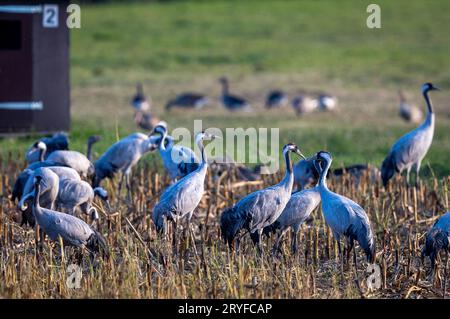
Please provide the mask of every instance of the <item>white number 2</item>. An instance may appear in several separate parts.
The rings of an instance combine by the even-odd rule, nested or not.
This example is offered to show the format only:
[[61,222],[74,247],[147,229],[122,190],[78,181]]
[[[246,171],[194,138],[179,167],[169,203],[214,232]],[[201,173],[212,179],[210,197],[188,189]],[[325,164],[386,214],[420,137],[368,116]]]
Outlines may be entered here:
[[59,23],[58,10],[58,5],[48,4],[43,6],[43,16],[42,14],[43,19],[42,21],[43,27],[48,28],[57,28]]

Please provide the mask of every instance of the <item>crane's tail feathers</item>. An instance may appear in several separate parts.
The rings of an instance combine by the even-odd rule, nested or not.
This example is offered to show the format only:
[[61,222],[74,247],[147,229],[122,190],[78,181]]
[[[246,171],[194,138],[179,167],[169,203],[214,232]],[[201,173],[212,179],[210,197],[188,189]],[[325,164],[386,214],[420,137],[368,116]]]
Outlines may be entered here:
[[276,232],[279,227],[279,222],[275,221],[275,222],[268,226],[264,227],[263,232],[263,233],[265,236],[269,237]]
[[449,242],[448,233],[441,229],[433,228],[427,233],[426,238],[425,245],[422,251],[422,258],[429,255],[431,262],[432,268],[434,268],[435,261],[438,254],[440,250],[444,250],[449,251],[450,245],[449,247]]
[[245,223],[245,219],[240,216],[234,206],[225,210],[222,214],[220,224],[222,237],[227,244],[231,247],[234,240],[237,234],[243,227]]
[[89,238],[86,247],[91,251],[93,251],[98,252],[104,256],[104,257],[109,258],[109,248],[105,239],[98,231],[94,230],[94,232]]
[[389,181],[394,175],[397,170],[394,159],[391,153],[385,159],[382,164],[381,169],[381,176],[384,188],[385,187],[386,187]]

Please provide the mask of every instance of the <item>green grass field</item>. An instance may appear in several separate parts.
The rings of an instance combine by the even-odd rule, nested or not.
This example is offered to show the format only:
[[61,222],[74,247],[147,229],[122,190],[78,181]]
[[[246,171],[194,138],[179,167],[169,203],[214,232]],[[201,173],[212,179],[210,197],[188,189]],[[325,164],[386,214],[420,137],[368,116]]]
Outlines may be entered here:
[[[149,3],[82,5],[82,29],[71,31],[72,129],[70,133],[72,148],[84,151],[85,140],[89,134],[100,134],[105,138],[96,147],[96,156],[100,155],[116,138],[136,130],[129,101],[137,81],[143,81],[146,92],[152,96],[156,115],[168,121],[171,129],[180,126],[192,128],[194,119],[203,119],[203,127],[280,127],[281,143],[292,141],[301,146],[308,155],[320,149],[329,149],[335,156],[335,165],[368,162],[379,165],[393,142],[414,126],[404,123],[397,115],[397,89],[402,88],[413,102],[423,106],[420,90],[422,82],[431,81],[444,90],[432,95],[437,114],[435,139],[424,164],[424,174],[430,174],[427,163],[439,177],[450,174],[448,160],[450,153],[450,110],[448,89],[450,85],[450,21],[446,12],[450,12],[450,4],[447,0],[424,1],[376,1],[381,7],[382,29],[366,28],[366,6],[372,1],[176,1]],[[290,108],[281,111],[267,112],[262,107],[267,90],[279,87],[292,95],[301,90],[326,90],[339,96],[339,112],[312,114],[298,119]],[[205,92],[214,102],[203,112],[175,112],[169,116],[163,112],[163,106],[168,99],[183,90]],[[217,79],[223,75],[230,77],[232,91],[249,99],[256,110],[250,114],[227,114],[216,101],[221,91]],[[1,153],[22,153],[33,138],[16,138],[0,140]]]

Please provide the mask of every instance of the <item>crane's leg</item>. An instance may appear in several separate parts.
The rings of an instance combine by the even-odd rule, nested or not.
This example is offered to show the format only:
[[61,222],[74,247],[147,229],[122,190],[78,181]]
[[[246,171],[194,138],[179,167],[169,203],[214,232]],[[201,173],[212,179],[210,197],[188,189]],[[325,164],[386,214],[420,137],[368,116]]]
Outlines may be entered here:
[[263,253],[261,245],[261,232],[258,230],[250,234],[251,238],[253,242],[257,249],[258,255],[261,256],[262,256]]
[[285,234],[287,230],[288,229],[285,229],[283,230],[277,234],[277,238],[274,245],[272,249],[272,255],[275,256],[280,252],[280,249],[281,241]]
[[174,221],[172,221],[172,238],[173,254],[176,255],[178,254],[178,248],[177,231],[177,223]]
[[448,252],[446,249],[445,253],[446,255],[444,271],[444,275],[443,292],[443,299],[445,299],[446,295],[446,291],[447,277],[448,261]]
[[410,176],[411,166],[410,166],[408,167],[407,168],[406,179],[406,183],[407,185],[405,186],[409,187],[410,183]]
[[131,203],[132,199],[131,186],[130,179],[131,171],[127,171],[125,177],[126,175],[126,183],[127,193],[127,197],[128,201],[130,201]]
[[338,249],[338,250],[340,257],[340,266],[341,278],[342,284],[344,281],[344,261],[343,250],[342,252],[341,246],[340,239],[337,239]]
[[416,172],[416,179],[415,184],[416,188],[419,188],[420,180],[419,172],[420,172],[421,163],[420,161],[416,163],[416,168],[415,166]]
[[125,173],[123,170],[121,173],[121,178],[119,182],[118,188],[118,192],[117,197],[119,200],[121,195],[122,185],[125,177]]
[[[358,290],[362,295],[362,290],[360,286],[358,278],[358,274],[357,269],[358,269],[357,264],[357,260],[356,247],[354,247],[353,250],[353,255],[355,271],[355,283]],[[351,240],[352,242],[352,247],[353,245],[353,240]]]
[[300,228],[301,227],[297,226],[298,225],[294,226],[292,234],[292,253],[295,256],[297,254],[298,250],[298,235]]

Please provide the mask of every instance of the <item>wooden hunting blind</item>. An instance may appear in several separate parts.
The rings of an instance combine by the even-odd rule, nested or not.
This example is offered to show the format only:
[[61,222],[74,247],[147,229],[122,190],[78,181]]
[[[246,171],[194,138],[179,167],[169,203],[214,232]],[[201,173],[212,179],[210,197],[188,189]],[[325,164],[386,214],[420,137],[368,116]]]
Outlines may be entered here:
[[66,24],[67,14],[66,10],[68,3],[61,1],[56,2],[24,1],[8,1],[0,0],[0,134],[38,132],[45,133],[70,130],[70,94],[69,71],[69,29]]

